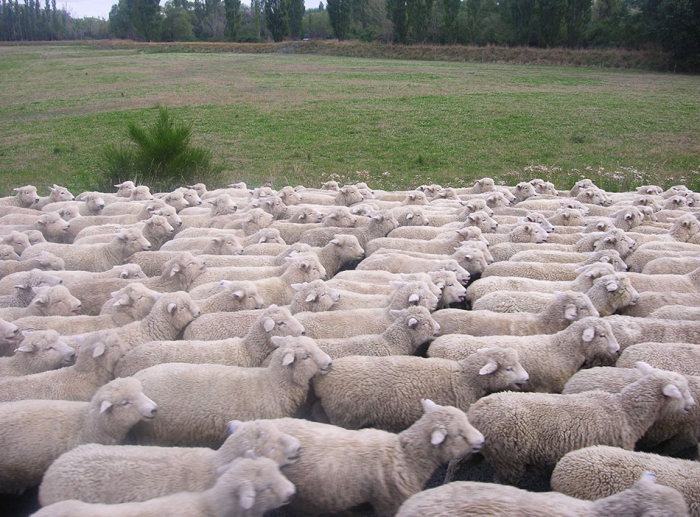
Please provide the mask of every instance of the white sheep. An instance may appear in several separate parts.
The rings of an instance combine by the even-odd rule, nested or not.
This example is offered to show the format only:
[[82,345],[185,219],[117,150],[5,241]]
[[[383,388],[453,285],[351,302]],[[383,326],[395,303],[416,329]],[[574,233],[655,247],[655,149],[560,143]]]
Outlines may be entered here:
[[272,305],[262,312],[250,326],[245,336],[241,338],[235,337],[222,340],[196,340],[152,341],[141,345],[127,352],[118,362],[114,370],[116,376],[128,376],[148,367],[164,363],[188,363],[197,364],[208,363],[229,366],[254,367],[262,366],[267,358],[276,348],[272,340],[273,336],[299,336],[304,334],[304,329],[286,308]]
[[464,359],[481,348],[497,346],[515,349],[518,353],[522,365],[530,375],[530,383],[524,388],[528,391],[551,393],[561,393],[568,379],[572,376],[584,365],[601,364],[614,364],[619,354],[619,346],[609,324],[603,319],[589,317],[573,323],[565,329],[554,334],[523,336],[497,336],[477,337],[457,334],[441,336],[432,342],[427,352],[428,357],[442,358],[457,361]]
[[143,501],[182,491],[202,491],[212,487],[223,469],[232,461],[242,456],[248,451],[272,459],[281,467],[294,463],[299,457],[300,441],[293,436],[281,432],[271,420],[257,420],[245,422],[233,420],[227,424],[228,436],[219,449],[122,445],[116,446],[96,444],[81,445],[62,455],[54,461],[44,475],[39,490],[39,501],[43,507],[68,499],[77,499],[85,502],[112,504],[134,501]]
[[101,215],[105,205],[105,201],[100,192],[83,192],[72,201],[65,201],[55,202],[44,205],[41,209],[44,212],[56,212],[69,206],[77,208],[80,216]]
[[[419,402],[422,397],[428,397],[440,404],[454,406],[464,411],[468,410],[470,404],[486,394],[507,389],[520,389],[528,380],[528,373],[521,367],[516,350],[491,347],[478,350],[460,362],[444,359],[426,359],[418,357],[400,356],[375,357],[351,356],[336,359],[327,375],[313,379],[314,392],[319,399],[315,414],[326,418],[333,424],[352,429],[371,427],[392,432],[399,432],[409,427],[422,416],[423,410]],[[318,408],[322,409],[323,415],[319,414]]]
[[[569,395],[557,394],[504,392],[489,395],[472,404],[468,412],[469,420],[484,433],[486,440],[482,453],[486,459],[496,470],[498,480],[511,484],[516,484],[528,465],[543,468],[552,468],[561,457],[572,450],[592,445],[611,445],[631,450],[636,442],[662,414],[687,411],[695,405],[685,378],[679,374],[655,369],[644,363],[639,363],[638,367],[645,375],[616,394],[597,391]],[[514,440],[515,435],[523,437]]]
[[573,322],[589,316],[599,316],[598,312],[585,294],[573,291],[555,292],[555,299],[538,313],[500,313],[489,311],[467,311],[459,309],[443,309],[435,313],[433,317],[441,327],[441,334],[469,334],[477,336],[494,335],[517,335],[552,334],[564,329]]
[[289,306],[289,310],[293,314],[300,312],[320,312],[329,310],[340,298],[340,291],[334,289],[321,279],[310,282],[306,282],[298,284],[293,284],[291,287],[297,291],[292,300]]
[[660,456],[655,454],[629,451],[615,447],[599,445],[579,449],[566,454],[558,463],[553,472],[551,483],[553,488],[562,493],[581,499],[595,499],[617,493],[630,487],[643,472],[653,472],[661,484],[678,490],[683,496],[689,510],[689,515],[695,516],[700,515],[700,495],[697,490],[700,485],[700,467],[697,462]]
[[295,493],[294,485],[281,474],[278,464],[267,458],[250,457],[239,458],[230,463],[212,488],[199,492],[181,492],[140,502],[129,502],[118,504],[93,504],[75,500],[62,501],[41,510],[34,515],[48,517],[84,517],[96,515],[118,517],[146,517],[154,515],[186,515],[190,517],[213,517],[218,516],[241,517],[262,517],[266,511],[275,509],[287,503]]
[[642,273],[647,274],[686,274],[700,267],[700,257],[691,255],[689,256],[677,257],[667,256],[650,260],[643,266]]
[[427,308],[420,306],[406,308],[402,311],[390,310],[390,314],[395,320],[380,334],[362,334],[350,337],[336,338],[316,338],[316,344],[333,359],[349,356],[374,356],[413,355],[420,345],[430,340],[439,333],[440,328],[432,318]]
[[438,405],[425,398],[422,402],[424,415],[410,427],[398,435],[375,429],[347,430],[325,424],[287,418],[274,421],[279,429],[300,439],[302,452],[297,462],[285,468],[285,475],[296,485],[297,493],[291,504],[291,509],[301,515],[336,513],[369,502],[379,517],[392,517],[405,499],[420,491],[437,466],[454,458],[477,451],[483,443],[483,435],[470,424],[462,411],[454,407]]
[[121,442],[134,424],[145,419],[151,420],[156,415],[156,404],[144,395],[139,381],[132,378],[114,380],[98,389],[91,398],[84,402],[61,400],[27,400],[0,404],[0,443],[3,453],[0,457],[0,493],[20,493],[28,488],[39,484],[42,476],[54,459],[72,448],[85,443],[115,444]]
[[38,269],[48,271],[60,271],[65,269],[65,262],[60,258],[48,252],[42,252],[39,256],[24,260],[6,260],[0,261],[0,278],[18,272],[25,271],[29,271],[33,269]]
[[9,284],[11,294],[7,294],[0,296],[0,307],[27,307],[33,299],[36,293],[34,289],[49,286],[55,286],[61,284],[62,280],[58,277],[51,274],[35,268],[28,272],[23,272],[10,275],[0,280],[0,284],[3,283]]
[[342,311],[367,308],[383,308],[387,307],[401,309],[414,305],[422,305],[433,311],[438,307],[438,297],[434,291],[436,286],[424,281],[392,281],[388,282],[394,290],[389,294],[365,294],[347,290],[338,291],[339,299],[327,310]]
[[668,305],[659,308],[649,315],[650,318],[665,319],[688,320],[692,320],[696,321],[700,320],[700,308],[682,305]]
[[608,262],[612,264],[616,271],[625,271],[628,269],[627,265],[621,258],[618,252],[614,249],[591,252],[574,252],[527,250],[522,251],[510,256],[509,261],[518,262],[536,262],[552,264],[553,263],[561,263],[565,264],[570,263],[577,264],[580,266],[595,262]]
[[683,319],[680,314],[684,310],[678,311],[679,306],[685,306],[690,309],[700,306],[700,292],[677,292],[671,290],[662,292],[648,291],[640,293],[636,304],[622,309],[619,314],[631,316],[642,317],[647,316],[657,318],[662,318],[666,316],[650,316],[659,309],[669,306],[676,306],[669,310],[671,316],[674,312],[679,315],[670,319]]
[[[32,246],[27,235],[13,229],[10,233],[1,236],[0,240],[0,244],[8,245],[12,246],[16,254],[21,257],[26,250]],[[30,255],[25,255],[25,259],[30,257]]]
[[247,281],[235,281],[226,284],[222,291],[207,298],[197,300],[197,305],[199,306],[201,314],[220,312],[231,312],[235,311],[261,309],[264,305],[264,301],[258,292],[257,288],[254,283]]
[[249,368],[208,364],[168,363],[154,366],[138,372],[134,377],[142,381],[145,393],[154,399],[161,410],[157,418],[148,425],[134,427],[134,435],[139,444],[146,444],[219,447],[225,438],[225,423],[232,419],[247,420],[277,418],[294,415],[307,398],[312,377],[329,369],[332,360],[316,346],[313,340],[303,336],[295,337],[273,337],[272,342],[279,347],[272,353],[269,366],[265,368]]
[[28,316],[67,316],[79,314],[82,306],[80,300],[71,295],[70,291],[63,285],[55,285],[57,286],[35,287],[31,287],[35,295],[27,307],[13,307],[0,309],[0,317],[10,320],[14,320],[20,318]]
[[49,196],[45,197],[40,197],[39,200],[32,205],[32,208],[41,209],[46,205],[50,203],[65,201],[72,201],[76,198],[65,188],[54,184],[48,187],[50,192]]
[[12,188],[18,193],[16,195],[7,197],[0,198],[0,206],[13,206],[15,207],[41,209],[37,205],[40,199],[35,186],[30,185],[26,185],[28,186]]
[[700,343],[700,321],[693,321],[658,319],[647,317],[642,318],[620,315],[612,315],[605,318],[610,323],[622,351],[631,345],[643,342],[671,342]]
[[28,375],[72,365],[75,361],[76,355],[74,349],[61,340],[59,334],[51,330],[30,333],[23,332],[23,338],[13,357],[0,357],[0,377],[4,377]]
[[682,494],[676,489],[656,483],[654,474],[645,471],[630,488],[590,502],[571,497],[555,492],[532,492],[514,487],[490,483],[470,482],[455,482],[420,492],[407,500],[400,508],[395,517],[460,517],[476,512],[482,517],[513,517],[525,515],[546,515],[550,517],[594,517],[606,515],[614,515],[618,517],[638,517],[642,515],[653,515],[657,517],[683,517],[688,515],[687,506]]
[[308,244],[312,246],[320,247],[324,246],[330,241],[335,238],[337,234],[348,234],[356,236],[361,246],[367,251],[367,243],[375,239],[384,237],[392,230],[398,226],[398,222],[389,212],[384,213],[378,213],[371,216],[368,226],[357,228],[351,228],[329,227],[310,229],[299,239],[299,242]]
[[79,246],[72,246],[67,244],[49,243],[38,244],[26,250],[24,259],[38,256],[44,250],[62,258],[65,262],[65,268],[73,270],[80,270],[97,272],[106,271],[116,265],[121,265],[135,252],[150,249],[151,245],[137,228],[125,228],[115,235],[109,243]]

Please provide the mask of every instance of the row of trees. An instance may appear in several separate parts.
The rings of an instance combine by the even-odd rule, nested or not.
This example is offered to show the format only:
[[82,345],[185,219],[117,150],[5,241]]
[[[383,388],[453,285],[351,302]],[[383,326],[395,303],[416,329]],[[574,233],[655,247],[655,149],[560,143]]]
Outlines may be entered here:
[[700,69],[700,0],[327,0],[327,6],[305,10],[303,0],[250,0],[250,7],[239,0],[167,0],[162,7],[159,0],[120,0],[112,7],[108,21],[93,18],[75,20],[63,9],[56,9],[55,0],[0,0],[0,40],[14,41],[116,37],[150,41],[256,41],[310,38],[331,38],[391,42],[402,44],[446,44],[593,47],[623,47],[636,49],[656,44],[671,52],[676,59]]

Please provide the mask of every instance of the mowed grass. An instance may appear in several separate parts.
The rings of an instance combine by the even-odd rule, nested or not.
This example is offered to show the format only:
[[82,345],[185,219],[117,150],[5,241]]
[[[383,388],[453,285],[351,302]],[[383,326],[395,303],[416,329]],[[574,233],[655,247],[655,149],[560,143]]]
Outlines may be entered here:
[[74,46],[0,46],[0,195],[10,195],[12,187],[30,183],[43,188],[55,182],[78,191],[97,188],[103,168],[101,151],[105,144],[124,141],[127,121],[148,124],[156,119],[158,104],[169,107],[178,120],[194,124],[195,143],[209,148],[224,171],[224,182],[244,181],[255,187],[271,179],[276,187],[301,184],[313,187],[330,178],[345,182],[366,181],[374,188],[402,189],[433,182],[455,186],[470,185],[476,178],[491,176],[508,184],[543,176],[565,189],[582,176],[595,178],[605,189],[628,189],[643,183],[683,184],[700,189],[700,77],[588,68],[390,60],[277,54],[146,53],[136,50],[110,50]]

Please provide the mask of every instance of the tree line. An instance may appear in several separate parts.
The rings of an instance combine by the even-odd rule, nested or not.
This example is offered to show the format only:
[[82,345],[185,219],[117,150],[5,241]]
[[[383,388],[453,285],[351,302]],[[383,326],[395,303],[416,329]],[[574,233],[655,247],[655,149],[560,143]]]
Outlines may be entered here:
[[700,70],[700,0],[329,0],[315,9],[305,9],[303,0],[250,0],[250,5],[241,4],[241,0],[168,0],[161,6],[159,0],[119,0],[111,9],[108,20],[91,18],[74,20],[64,9],[56,9],[56,0],[8,0],[0,0],[0,40],[12,41],[99,38],[113,37],[147,41],[219,41],[252,42],[303,38],[375,41],[400,44],[494,45],[585,48],[590,47],[620,47],[636,49],[660,46],[688,68]]

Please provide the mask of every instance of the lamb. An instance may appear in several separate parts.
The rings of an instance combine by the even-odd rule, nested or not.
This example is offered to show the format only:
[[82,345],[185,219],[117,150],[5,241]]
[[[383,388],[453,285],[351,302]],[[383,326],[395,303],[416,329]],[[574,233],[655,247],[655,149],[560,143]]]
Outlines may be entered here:
[[434,313],[434,318],[441,327],[441,335],[450,334],[468,334],[476,336],[495,335],[515,335],[552,334],[564,329],[573,322],[589,316],[599,316],[598,312],[585,294],[573,291],[555,292],[555,299],[538,313],[513,313],[507,314],[488,311],[466,311],[459,309],[443,309]]
[[476,512],[483,517],[514,517],[522,515],[547,515],[551,517],[594,517],[604,515],[613,515],[621,517],[638,517],[644,515],[652,515],[660,517],[688,516],[687,506],[682,494],[677,490],[661,484],[656,484],[655,475],[645,471],[629,489],[591,502],[586,502],[554,492],[536,493],[508,486],[476,482],[455,482],[418,493],[410,498],[400,507],[396,517],[459,517]]
[[58,243],[64,242],[65,235],[70,230],[70,223],[62,219],[61,215],[57,213],[46,213],[39,216],[34,224],[30,226],[27,229],[40,231],[44,237],[46,241]]
[[65,208],[69,206],[77,207],[79,215],[84,216],[101,215],[105,206],[105,202],[100,192],[85,192],[80,194],[80,199],[76,198],[74,201],[65,201],[55,202],[44,205],[41,209],[44,212],[56,212],[61,209]]
[[328,227],[311,229],[304,233],[299,242],[308,244],[312,246],[320,247],[324,246],[338,234],[348,234],[356,236],[361,246],[367,251],[367,243],[378,238],[384,237],[392,230],[398,226],[396,219],[389,213],[378,213],[370,217],[371,219],[367,227],[353,228]]
[[569,227],[574,226],[584,226],[586,221],[584,215],[577,209],[560,208],[553,215],[548,218],[549,223],[555,226],[564,226]]
[[[397,435],[376,429],[348,430],[324,424],[289,418],[273,420],[279,429],[299,438],[303,452],[297,462],[285,468],[285,474],[296,486],[297,494],[291,503],[291,509],[301,515],[335,513],[365,503],[370,503],[379,517],[392,517],[405,499],[420,491],[437,466],[454,458],[479,450],[483,443],[483,436],[470,424],[462,411],[454,407],[438,405],[428,399],[422,399],[424,415],[408,429]],[[334,471],[337,475],[329,476],[329,471],[340,464],[344,468]]]
[[78,349],[74,365],[54,370],[16,377],[7,377],[0,379],[2,390],[0,397],[0,402],[9,402],[32,399],[42,399],[84,401],[90,400],[97,390],[114,378],[113,371],[117,361],[127,348],[115,339],[108,338],[103,341],[84,346]]
[[582,499],[594,499],[611,495],[627,488],[644,472],[654,472],[660,484],[676,489],[682,494],[689,510],[689,515],[696,516],[700,515],[700,499],[697,488],[700,481],[700,467],[697,462],[660,456],[655,454],[629,451],[614,447],[599,445],[584,448],[568,453],[559,461],[552,474],[552,487],[558,491]]
[[69,344],[79,346],[84,343],[111,338],[117,339],[127,348],[136,347],[146,342],[160,340],[174,340],[182,330],[199,315],[200,311],[188,293],[181,291],[170,293],[165,293],[157,300],[149,314],[142,319],[119,327],[105,329],[90,333],[75,335],[68,340]]
[[[8,245],[12,246],[16,254],[21,257],[26,250],[32,247],[27,235],[18,231],[14,230],[7,234],[3,235],[0,239],[0,244]],[[28,258],[28,255],[23,258]]]
[[[163,244],[173,238],[175,231],[174,227],[168,222],[167,218],[161,215],[154,215],[143,222],[134,225],[141,230],[143,235],[151,244],[153,252],[159,250]],[[118,225],[103,225],[98,227],[94,230],[90,227],[80,231],[72,243],[79,245],[102,243],[109,242],[114,234],[118,232],[122,227]]]
[[641,318],[619,315],[606,316],[620,345],[621,351],[631,345],[643,342],[673,342],[700,343],[700,321],[653,319],[649,317]]
[[2,279],[1,283],[7,281],[12,290],[12,294],[0,296],[0,307],[27,307],[31,302],[36,294],[34,288],[49,286],[55,286],[61,284],[62,280],[58,277],[38,269],[30,270],[32,271],[13,274]]
[[20,257],[19,256],[11,245],[4,244],[0,244],[0,261],[19,261]]
[[[645,375],[616,394],[597,391],[571,395],[504,392],[489,395],[472,404],[468,412],[469,420],[484,433],[487,442],[481,453],[496,470],[498,480],[510,484],[517,482],[528,465],[544,468],[553,468],[557,461],[569,451],[592,445],[610,445],[632,450],[636,442],[661,415],[690,410],[695,404],[688,388],[687,380],[679,374],[655,369],[644,363],[639,363],[638,368]],[[517,446],[513,447],[513,433],[521,433],[527,439],[517,439]]]
[[325,373],[330,368],[331,359],[316,346],[312,339],[302,336],[296,337],[272,337],[272,342],[279,347],[272,353],[269,366],[265,368],[247,368],[209,364],[168,363],[154,366],[136,373],[134,377],[143,383],[144,391],[158,403],[161,410],[158,418],[148,425],[134,427],[134,436],[139,444],[219,447],[225,438],[225,423],[233,418],[244,420],[279,418],[293,415],[307,399],[311,378],[320,373]]
[[65,201],[72,201],[76,198],[66,188],[53,184],[53,187],[48,187],[50,191],[49,196],[45,197],[40,197],[38,201],[33,204],[32,207],[33,208],[41,210],[44,206],[50,203]]
[[476,337],[461,335],[445,335],[439,337],[431,343],[427,353],[428,357],[460,361],[482,348],[500,346],[513,349],[518,352],[522,366],[530,374],[530,383],[524,388],[528,391],[551,393],[561,393],[568,379],[576,373],[583,365],[600,364],[613,365],[619,354],[619,346],[609,324],[603,319],[588,317],[575,322],[565,329],[550,335]]
[[192,340],[160,341],[162,340],[145,343],[128,352],[119,360],[114,374],[122,377],[132,375],[141,370],[159,364],[172,362],[197,364],[208,363],[230,366],[253,367],[263,366],[264,362],[275,349],[272,338],[276,336],[299,336],[304,334],[304,329],[286,308],[272,305],[258,315],[243,338],[234,337],[229,339],[200,341]]
[[[700,292],[696,293],[688,293],[671,291],[662,292],[647,291],[640,293],[637,303],[632,306],[626,307],[621,310],[620,314],[639,317],[651,316],[658,309],[668,306],[688,306],[688,308],[692,308],[700,306]],[[669,310],[671,314],[675,313],[678,314],[677,308]],[[670,319],[684,319],[686,318],[673,317]],[[658,315],[652,317],[659,318],[664,318]]]
[[602,233],[595,232],[587,235],[580,239],[574,246],[574,251],[583,252],[588,252],[606,249],[616,249],[624,260],[636,248],[636,241],[626,235],[624,231],[620,229],[616,229]]
[[247,281],[233,282],[227,284],[222,291],[208,298],[198,300],[197,303],[200,309],[201,314],[220,312],[231,312],[243,310],[249,310],[260,309],[264,306],[264,301],[258,292],[257,288],[254,283]]
[[53,460],[65,452],[84,443],[115,444],[121,442],[136,422],[153,419],[156,413],[156,404],[144,395],[139,381],[132,378],[115,380],[100,388],[88,401],[82,402],[59,400],[25,400],[0,404],[1,425],[0,442],[3,452],[0,458],[0,493],[20,493],[28,488],[39,484],[42,476]]
[[30,258],[38,256],[42,250],[48,251],[62,258],[65,262],[65,268],[72,270],[79,270],[97,272],[106,271],[116,265],[121,265],[135,252],[150,249],[151,245],[137,228],[126,228],[117,233],[110,243],[79,246],[70,246],[66,244],[48,243],[37,244],[26,250],[24,258]]
[[18,260],[8,260],[0,261],[0,278],[4,277],[11,274],[23,271],[29,271],[33,269],[38,269],[48,271],[59,271],[65,269],[65,262],[60,258],[48,252],[44,252],[36,257],[22,261]]
[[29,316],[14,320],[20,329],[33,331],[53,329],[62,335],[81,334],[124,325],[142,319],[148,315],[161,293],[149,289],[137,282],[126,286],[118,291],[111,293],[111,298],[105,305],[99,316],[90,316],[86,315],[74,316],[47,317],[41,316]]
[[58,333],[52,330],[47,330],[33,333],[23,332],[23,338],[21,343],[15,351],[15,355],[11,357],[0,357],[0,377],[21,376],[56,369],[73,364],[75,360],[75,350],[62,341]]
[[[675,413],[668,415],[662,415],[645,433],[636,444],[636,449],[670,455],[674,455],[691,447],[696,449],[698,444],[698,435],[697,431],[700,420],[700,409],[696,406],[686,413]],[[595,390],[600,390],[611,393],[617,393],[621,391],[628,385],[636,381],[641,377],[641,373],[633,366],[632,368],[618,367],[613,368],[599,367],[583,370],[574,375],[567,383],[564,390],[564,394],[572,394]],[[685,375],[692,396],[696,398],[700,396],[700,377],[688,374],[682,371],[677,372]]]
[[14,320],[22,317],[31,316],[67,316],[79,314],[82,306],[80,300],[71,295],[70,291],[62,285],[39,287],[32,287],[35,295],[29,305],[23,308],[15,307],[0,309],[0,317],[10,320]]
[[367,258],[381,248],[405,251],[410,251],[422,253],[439,254],[450,255],[464,240],[473,239],[476,233],[481,237],[481,233],[476,227],[466,227],[459,230],[452,230],[440,233],[436,238],[428,240],[403,238],[377,238],[372,240],[365,248]]
[[34,515],[40,516],[69,517],[102,515],[100,516],[147,517],[153,515],[170,515],[180,514],[195,517],[209,517],[222,516],[239,517],[248,516],[261,517],[269,510],[273,510],[287,503],[295,493],[294,485],[282,475],[278,465],[270,458],[259,457],[247,453],[245,457],[236,459],[223,469],[223,473],[212,487],[202,491],[176,493],[140,502],[128,502],[117,504],[93,504],[75,500],[62,501],[41,510]]
[[26,186],[14,188],[12,189],[18,193],[13,196],[0,198],[0,206],[4,206],[26,208],[40,209],[36,204],[41,200],[37,193],[36,187],[29,185]]
[[418,347],[438,334],[440,328],[431,317],[429,312],[425,307],[417,306],[399,311],[389,311],[394,318],[390,326],[380,334],[367,334],[341,338],[329,339],[316,338],[316,345],[333,359],[349,356],[377,356],[410,355],[414,354]]
[[438,298],[433,292],[430,284],[423,281],[390,281],[390,286],[395,289],[388,295],[376,294],[378,295],[356,293],[352,291],[337,291],[340,299],[327,310],[340,311],[367,308],[397,306],[402,307],[424,304],[431,310],[436,310],[438,303]]
[[579,274],[576,280],[558,282],[528,279],[513,277],[491,277],[480,279],[467,287],[467,298],[472,303],[488,293],[504,290],[511,291],[529,291],[550,293],[560,290],[574,290],[584,292],[588,291],[596,279],[606,275],[615,274],[614,267],[607,263],[597,263],[579,268]]
[[528,380],[528,374],[522,367],[515,350],[495,347],[481,349],[459,362],[445,359],[426,359],[418,357],[400,356],[375,357],[355,356],[344,357],[334,360],[332,369],[325,376],[313,378],[314,392],[320,400],[316,403],[330,423],[349,429],[369,427],[395,432],[403,431],[420,418],[423,412],[418,400],[426,395],[443,405],[452,405],[464,411],[468,410],[470,404],[486,394],[507,389],[520,389]]
[[[607,316],[619,311],[624,312],[627,308],[634,307],[640,296],[632,286],[628,277],[623,272],[613,275],[606,275],[596,279],[586,294],[598,312],[600,316]],[[554,299],[553,294],[519,291],[497,291],[488,294],[475,301],[472,305],[472,310],[490,310],[496,312],[538,312]]]
[[341,293],[337,290],[330,287],[327,283],[320,279],[310,282],[306,282],[298,284],[293,284],[291,287],[297,291],[290,304],[289,309],[292,314],[300,312],[321,312],[330,310],[333,305],[339,301]]

